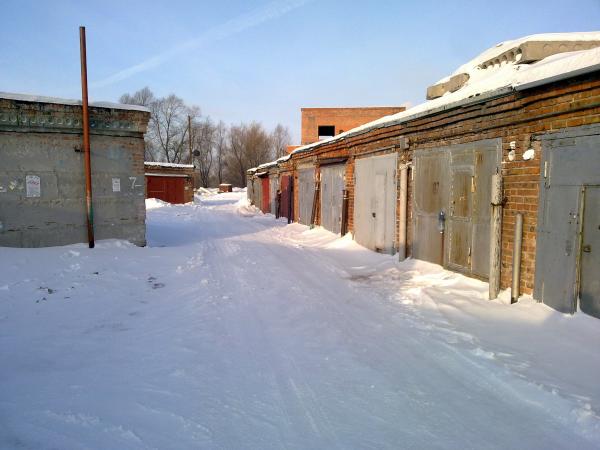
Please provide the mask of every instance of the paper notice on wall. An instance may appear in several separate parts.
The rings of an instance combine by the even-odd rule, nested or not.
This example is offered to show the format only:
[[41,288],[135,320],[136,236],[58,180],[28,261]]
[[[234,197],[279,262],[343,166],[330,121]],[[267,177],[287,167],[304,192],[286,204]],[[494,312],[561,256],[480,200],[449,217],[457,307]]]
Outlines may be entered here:
[[121,187],[120,178],[112,178],[112,191],[115,192],[119,192],[121,191]]
[[40,177],[35,175],[26,175],[26,197],[40,197],[41,193],[41,184]]

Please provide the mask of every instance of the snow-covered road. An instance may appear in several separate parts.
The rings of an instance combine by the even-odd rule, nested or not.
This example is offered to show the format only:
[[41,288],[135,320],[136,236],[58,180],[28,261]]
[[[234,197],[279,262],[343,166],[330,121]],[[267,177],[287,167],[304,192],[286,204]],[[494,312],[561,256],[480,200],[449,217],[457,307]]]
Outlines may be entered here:
[[518,448],[600,448],[600,351],[600,321],[581,315],[565,316],[526,299],[517,305],[485,301],[486,285],[425,263],[410,261],[400,264],[393,257],[372,253],[344,238],[260,215],[237,202],[243,192],[205,197],[196,205],[160,206],[148,211],[148,248],[138,248],[120,241],[103,241],[92,251],[81,245],[42,249],[0,249],[0,448],[69,449],[279,449]]

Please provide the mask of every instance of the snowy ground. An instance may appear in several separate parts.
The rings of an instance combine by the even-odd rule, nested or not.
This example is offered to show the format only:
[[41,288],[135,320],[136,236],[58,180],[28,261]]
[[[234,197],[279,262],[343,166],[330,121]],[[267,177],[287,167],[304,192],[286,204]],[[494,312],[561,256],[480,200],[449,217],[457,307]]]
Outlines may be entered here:
[[243,192],[201,197],[195,205],[171,206],[149,201],[147,248],[138,248],[120,241],[103,241],[92,251],[81,245],[41,249],[0,249],[0,449],[46,449],[282,449],[403,448],[510,449],[600,448],[600,321],[583,315],[565,316],[526,299],[512,306],[503,301],[486,301],[487,285],[421,262],[398,263],[394,258],[369,252],[347,239],[262,215],[238,202]]

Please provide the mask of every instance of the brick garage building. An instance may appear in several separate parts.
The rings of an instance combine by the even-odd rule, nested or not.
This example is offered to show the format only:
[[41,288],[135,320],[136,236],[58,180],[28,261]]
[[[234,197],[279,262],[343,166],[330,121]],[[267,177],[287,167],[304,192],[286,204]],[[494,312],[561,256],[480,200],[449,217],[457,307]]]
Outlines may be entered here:
[[[597,242],[594,212],[598,204],[596,185],[600,185],[600,53],[598,33],[535,36],[508,42],[489,50],[428,90],[430,101],[409,110],[348,131],[328,140],[299,148],[290,155],[297,187],[294,198],[296,220],[304,223],[302,183],[305,173],[321,179],[321,161],[344,160],[344,185],[349,195],[349,229],[356,237],[361,214],[375,221],[381,210],[395,219],[393,248],[416,258],[443,264],[446,268],[487,280],[490,272],[490,195],[492,175],[498,172],[503,180],[503,207],[499,263],[501,288],[508,288],[511,283],[516,214],[521,214],[524,220],[520,293],[533,293],[535,298],[565,312],[575,312],[578,297],[589,299],[579,307],[597,316],[600,290],[596,278],[600,265],[589,242]],[[359,162],[365,158],[390,155],[395,195],[386,200],[382,196],[370,205],[358,200],[362,193],[358,171],[371,175],[370,184],[384,186],[390,169],[375,167],[377,161]],[[444,240],[438,228],[440,212],[444,212]],[[377,202],[394,203],[376,211]],[[375,225],[374,232],[385,229],[385,225]],[[318,213],[314,222],[322,223]]]
[[146,198],[156,198],[174,204],[180,204],[193,202],[194,194],[194,166],[190,164],[180,164],[156,162],[145,162],[146,194]]
[[[5,93],[0,94],[0,246],[23,247],[55,246],[87,241],[84,170],[82,147],[82,109],[79,101]],[[91,158],[95,239],[120,238],[145,246],[144,159],[144,137],[150,113],[142,107],[105,103],[92,103],[90,107]]]
[[301,141],[302,145],[310,144],[316,142],[324,138],[335,136],[346,131],[388,115],[394,114],[405,110],[405,107],[400,106],[396,107],[362,107],[328,108],[301,108]]

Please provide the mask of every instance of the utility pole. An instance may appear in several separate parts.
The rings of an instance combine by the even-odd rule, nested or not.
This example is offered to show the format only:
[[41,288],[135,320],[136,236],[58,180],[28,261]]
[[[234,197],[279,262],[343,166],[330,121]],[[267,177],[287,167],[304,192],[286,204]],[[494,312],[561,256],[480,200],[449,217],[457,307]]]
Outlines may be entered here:
[[94,239],[93,213],[92,196],[91,167],[90,145],[89,126],[88,93],[87,78],[86,39],[85,27],[79,26],[80,44],[81,83],[82,89],[82,115],[83,137],[84,163],[85,177],[87,227],[89,248],[94,248],[95,244]]

